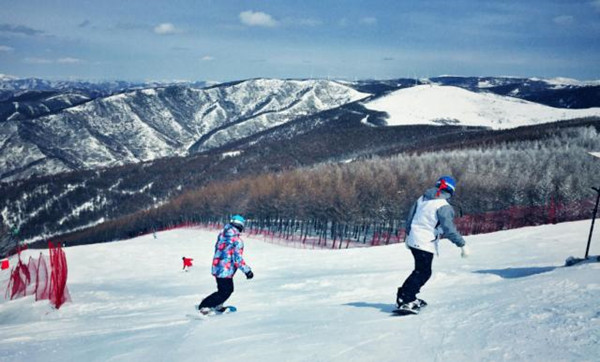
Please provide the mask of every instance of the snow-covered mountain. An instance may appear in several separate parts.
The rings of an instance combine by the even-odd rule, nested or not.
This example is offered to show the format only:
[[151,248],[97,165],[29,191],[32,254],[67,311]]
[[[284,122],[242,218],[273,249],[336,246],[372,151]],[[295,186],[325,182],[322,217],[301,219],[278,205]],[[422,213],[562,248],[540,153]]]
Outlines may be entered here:
[[503,77],[473,77],[443,76],[434,78],[418,80],[418,84],[433,84],[460,87],[475,92],[482,92],[508,96],[554,107],[579,109],[596,107],[600,107],[600,81],[581,81],[564,78],[545,79],[533,78]]
[[[505,77],[456,77],[448,76],[426,79],[369,80],[353,82],[336,82],[324,80],[293,80],[255,79],[201,88],[204,82],[190,82],[166,86],[159,83],[48,81],[33,78],[21,79],[3,76],[0,82],[0,180],[8,181],[68,171],[120,165],[229,147],[246,146],[267,140],[288,139],[307,132],[317,124],[348,119],[350,113],[358,115],[370,125],[384,125],[386,116],[388,125],[413,124],[456,124],[497,129],[589,116],[597,116],[600,105],[600,86],[595,82],[581,82],[565,79],[548,80]],[[366,107],[355,107],[357,100],[362,100]],[[349,105],[343,112],[334,112],[339,107]]]
[[454,125],[484,127],[495,129],[505,129],[578,118],[593,117],[600,117],[600,108],[580,109],[573,109],[555,108],[511,97],[497,95],[492,93],[478,93],[454,86],[426,85],[422,85],[395,91],[385,96],[366,103],[366,108],[388,113],[387,125],[391,126],[421,124],[442,125]]
[[0,179],[8,180],[72,170],[125,164],[209,150],[272,128],[295,119],[362,99],[368,96],[349,87],[332,81],[318,80],[303,81],[257,79],[200,89],[183,86],[149,88],[96,99],[61,111],[57,113],[32,119],[5,121],[0,132]]
[[94,97],[85,91],[25,91],[11,97],[4,101],[0,101],[0,123],[7,121],[14,121],[34,118],[56,112],[91,100]]
[[[235,277],[235,291],[227,303],[239,307],[237,312],[204,320],[193,320],[185,316],[192,313],[194,305],[217,288],[210,270],[217,230],[180,229],[118,242],[64,248],[68,264],[68,287],[72,300],[55,311],[46,299],[36,302],[30,297],[9,301],[0,297],[0,359],[4,361],[232,361],[394,361],[597,361],[600,351],[600,316],[598,311],[600,263],[586,263],[563,268],[567,256],[582,256],[591,220],[512,230],[465,237],[472,253],[468,259],[461,259],[457,248],[445,239],[440,242],[440,255],[434,259],[432,276],[419,295],[430,304],[417,316],[393,317],[390,312],[394,307],[396,289],[412,271],[413,257],[401,244],[343,250],[310,250],[292,249],[267,243],[263,239],[242,235],[245,242],[245,260],[254,270],[255,278],[247,281],[241,273]],[[589,255],[600,255],[600,234],[595,233]],[[192,257],[194,266],[187,272],[182,271],[182,256]],[[0,290],[5,291],[9,269],[0,272]],[[37,257],[41,250],[26,250],[21,258]]]
[[202,88],[208,85],[208,83],[199,81],[194,82],[188,81],[158,81],[136,82],[123,81],[119,80],[113,81],[98,81],[98,82],[79,80],[49,80],[37,78],[20,78],[12,76],[0,74],[0,95],[4,92],[31,91],[62,91],[83,90],[94,93],[107,95],[133,89],[139,89],[151,87],[166,86],[175,84],[184,85],[197,88]]

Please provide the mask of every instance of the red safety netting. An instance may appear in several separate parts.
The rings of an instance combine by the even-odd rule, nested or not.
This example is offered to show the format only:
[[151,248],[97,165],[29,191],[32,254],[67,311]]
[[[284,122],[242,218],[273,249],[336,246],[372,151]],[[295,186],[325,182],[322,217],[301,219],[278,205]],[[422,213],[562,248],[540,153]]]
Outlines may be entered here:
[[37,265],[36,284],[35,291],[36,301],[44,299],[50,299],[50,279],[48,269],[48,264],[47,259],[44,255],[40,253]]
[[21,261],[19,256],[18,264],[11,270],[11,275],[9,283],[7,289],[6,293],[6,297],[9,297],[11,300],[17,298],[26,296],[27,287],[31,281],[29,270],[29,268]]
[[68,271],[66,258],[65,254],[60,245],[54,246],[49,241],[50,259],[51,268],[50,299],[51,303],[58,309],[64,303],[71,300],[66,284]]
[[66,257],[64,252],[59,245],[55,246],[51,243],[49,243],[50,264],[47,257],[41,252],[39,258],[35,258],[30,257],[27,265],[23,264],[19,252],[17,265],[13,268],[5,296],[7,298],[14,299],[30,295],[34,295],[36,300],[49,299],[51,303],[58,309],[66,302],[71,300],[66,284],[68,271]]

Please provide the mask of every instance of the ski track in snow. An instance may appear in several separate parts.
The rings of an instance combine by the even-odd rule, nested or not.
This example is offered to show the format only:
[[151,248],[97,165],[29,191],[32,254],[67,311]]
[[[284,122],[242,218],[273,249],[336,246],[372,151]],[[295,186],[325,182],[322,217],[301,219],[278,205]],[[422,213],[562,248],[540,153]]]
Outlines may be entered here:
[[[227,303],[238,307],[238,312],[197,320],[187,317],[201,299],[215,290],[215,283],[209,272],[217,230],[181,229],[144,236],[126,241],[66,248],[69,270],[68,287],[73,300],[57,310],[52,309],[47,301],[34,301],[32,297],[9,301],[0,299],[0,361],[229,361],[236,359],[253,361],[596,361],[600,353],[600,296],[599,263],[586,263],[567,268],[562,266],[569,255],[582,256],[590,225],[589,220],[465,237],[473,253],[469,259],[461,259],[457,248],[444,239],[440,246],[440,257],[435,257],[432,277],[419,295],[430,303],[419,316],[391,317],[396,289],[413,269],[412,256],[402,245],[336,250],[293,249],[267,243],[259,238],[246,238],[245,258],[257,276],[249,281],[239,272],[235,279],[235,292]],[[181,256],[193,257],[194,265],[188,273],[181,270]],[[599,255],[600,239],[596,234],[592,242],[591,255]],[[3,293],[8,281],[8,271],[1,271],[0,281]],[[39,251],[29,250],[23,253],[23,260],[39,255]]]

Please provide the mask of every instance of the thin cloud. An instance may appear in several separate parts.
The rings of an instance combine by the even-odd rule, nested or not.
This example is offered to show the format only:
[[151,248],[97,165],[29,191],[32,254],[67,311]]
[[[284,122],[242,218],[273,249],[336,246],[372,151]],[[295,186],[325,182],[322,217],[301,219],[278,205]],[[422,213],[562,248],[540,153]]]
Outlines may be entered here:
[[306,26],[314,27],[323,25],[323,21],[322,21],[318,19],[310,18],[306,18],[304,19],[299,19],[298,22],[299,25]]
[[575,18],[573,16],[567,15],[562,15],[564,16],[559,16],[554,18],[553,21],[556,24],[565,26],[574,23]]
[[12,34],[32,36],[44,34],[44,31],[28,27],[23,25],[5,24],[0,24],[0,33],[7,33]]
[[207,55],[203,57],[202,56],[201,60],[206,62],[211,61],[213,61],[215,58],[211,56]]
[[62,57],[64,58],[60,58],[55,61],[59,64],[75,64],[82,63],[82,60],[77,58],[69,57]]
[[263,12],[255,12],[250,10],[248,11],[244,11],[239,14],[239,18],[242,24],[249,26],[270,27],[274,27],[278,25],[278,22],[270,15]]
[[45,58],[32,57],[28,57],[24,59],[24,62],[28,64],[49,64],[53,63],[53,60]]
[[10,47],[11,46],[0,45],[0,52],[10,52],[14,51],[14,48]]
[[134,23],[118,22],[114,27],[114,29],[119,30],[131,31],[134,30],[147,30],[149,26],[149,25],[140,24]]
[[79,59],[80,58],[68,57],[64,57],[56,59],[43,58],[37,57],[28,57],[24,59],[24,63],[31,64],[76,64],[83,63],[83,60]]
[[363,17],[365,18],[361,18],[359,22],[360,24],[372,26],[377,24],[377,18],[373,17]]
[[162,35],[170,35],[175,34],[181,32],[180,30],[175,27],[172,23],[161,23],[154,28],[154,32],[157,34]]
[[83,28],[88,26],[92,23],[88,20],[85,20],[78,25],[79,28]]
[[590,5],[596,9],[594,10],[600,11],[600,0],[595,0],[591,2],[590,1]]
[[290,18],[284,18],[282,22],[286,25],[296,26],[311,27],[315,27],[323,25],[323,21],[319,19],[311,18],[294,18],[288,17]]

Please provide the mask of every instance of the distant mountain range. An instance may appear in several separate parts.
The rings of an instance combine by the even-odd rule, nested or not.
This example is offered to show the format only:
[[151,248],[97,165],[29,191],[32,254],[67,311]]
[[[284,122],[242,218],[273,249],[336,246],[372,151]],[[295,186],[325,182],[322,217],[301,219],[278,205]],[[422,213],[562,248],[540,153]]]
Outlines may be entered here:
[[[22,228],[23,238],[48,237],[157,206],[189,190],[211,182],[323,163],[346,162],[362,158],[462,147],[477,147],[491,143],[551,136],[563,127],[597,127],[600,120],[600,86],[594,83],[579,83],[571,81],[510,78],[441,77],[429,79],[405,79],[356,81],[254,79],[209,86],[178,84],[142,86],[121,84],[122,88],[106,88],[101,96],[77,83],[47,90],[17,89],[0,107],[16,107],[18,112],[6,111],[0,121],[0,215],[4,224]],[[0,80],[2,90],[9,87]]]
[[[315,122],[328,122],[317,115],[322,112],[361,101],[355,112],[362,112],[364,121],[371,125],[446,124],[481,127],[504,128],[590,116],[600,116],[600,101],[600,85],[594,82],[516,78],[441,77],[429,79],[403,79],[380,81],[339,82],[326,80],[294,80],[256,79],[209,86],[202,82],[167,84],[156,83],[49,81],[37,79],[15,79],[5,76],[0,79],[0,124],[0,180],[7,181],[68,171],[115,166],[173,156],[183,156],[238,144],[243,141],[256,142],[265,137],[273,139],[268,132],[294,120],[313,118],[300,124],[306,127]],[[304,134],[307,129],[299,128],[293,132]]]
[[[365,98],[369,96],[343,84],[322,80],[291,81],[256,79],[200,89],[186,85],[146,88],[93,99],[82,96],[75,101],[74,93],[64,93],[42,98],[38,106],[49,110],[49,114],[33,118],[12,115],[6,118],[0,131],[0,179],[9,180],[68,171],[120,165],[210,150],[269,129],[300,117],[311,115]],[[17,99],[16,103],[19,110],[22,106]],[[78,103],[70,108],[68,103]]]
[[197,88],[205,87],[212,84],[202,81],[192,82],[188,81],[172,82],[153,81],[145,82],[111,81],[92,82],[90,81],[65,80],[48,80],[37,78],[18,78],[0,74],[0,100],[4,100],[13,95],[23,92],[31,91],[46,92],[67,92],[78,91],[85,92],[95,97],[100,96],[104,96],[130,90],[166,86],[177,84]]

